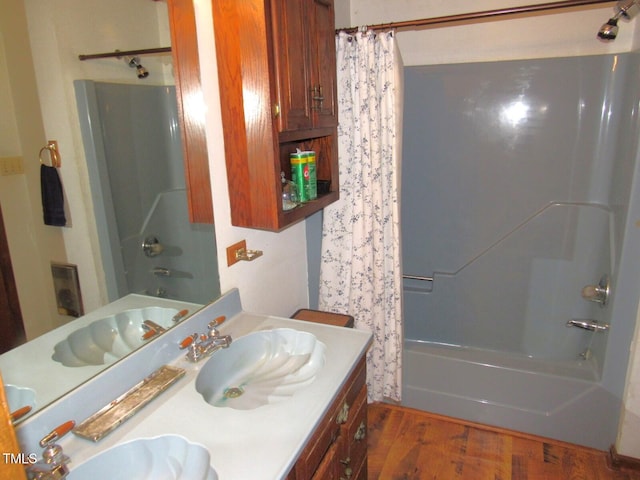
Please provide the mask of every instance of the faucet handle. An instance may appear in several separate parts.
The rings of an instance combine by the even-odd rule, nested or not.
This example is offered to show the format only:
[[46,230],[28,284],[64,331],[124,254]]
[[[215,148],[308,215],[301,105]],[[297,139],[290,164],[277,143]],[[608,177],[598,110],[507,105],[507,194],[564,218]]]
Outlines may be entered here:
[[12,423],[15,422],[27,414],[32,410],[32,406],[28,405],[21,407],[10,413],[10,418]]
[[188,315],[189,311],[188,309],[184,309],[182,310],[181,310],[176,314],[172,317],[172,322],[176,323],[183,319],[184,317]]
[[226,320],[226,316],[222,315],[222,316],[217,317],[213,320],[209,322],[208,326],[210,329],[218,326],[222,324]]
[[196,333],[192,334],[192,335],[188,336],[182,340],[179,344],[179,348],[181,349],[185,349],[192,345],[198,338],[200,336]]
[[216,327],[220,325],[226,320],[226,316],[223,315],[216,318],[208,323],[209,335],[211,337],[215,337],[219,336],[219,333]]
[[61,437],[65,435],[75,427],[75,421],[70,420],[55,428],[40,440],[40,446],[44,448],[52,444]]
[[581,292],[581,296],[586,300],[598,303],[603,307],[607,305],[611,293],[610,290],[610,281],[609,276],[605,274],[600,279],[598,285],[588,285],[583,288]]

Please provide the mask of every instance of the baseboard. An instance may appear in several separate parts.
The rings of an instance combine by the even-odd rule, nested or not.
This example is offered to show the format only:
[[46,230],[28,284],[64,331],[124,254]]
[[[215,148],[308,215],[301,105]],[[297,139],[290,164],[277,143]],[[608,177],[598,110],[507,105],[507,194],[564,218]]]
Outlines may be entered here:
[[609,465],[612,469],[619,470],[624,470],[629,471],[640,472],[640,459],[623,455],[618,454],[616,450],[615,445],[611,445],[609,452],[608,461]]

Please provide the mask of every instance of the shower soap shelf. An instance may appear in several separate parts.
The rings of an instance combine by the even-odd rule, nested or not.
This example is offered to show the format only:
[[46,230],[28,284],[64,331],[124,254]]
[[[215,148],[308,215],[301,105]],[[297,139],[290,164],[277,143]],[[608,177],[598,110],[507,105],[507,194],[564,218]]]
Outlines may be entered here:
[[185,375],[185,370],[180,368],[165,365],[161,367],[135,386],[88,418],[72,430],[74,434],[94,442],[98,441],[123,423]]

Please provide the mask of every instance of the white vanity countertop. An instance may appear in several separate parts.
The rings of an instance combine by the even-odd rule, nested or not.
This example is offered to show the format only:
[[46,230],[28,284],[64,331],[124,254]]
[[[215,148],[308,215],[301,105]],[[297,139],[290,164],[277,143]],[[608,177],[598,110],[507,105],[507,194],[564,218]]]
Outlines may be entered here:
[[[121,426],[96,443],[68,434],[59,442],[72,460],[71,468],[109,448],[131,440],[173,434],[182,436],[190,442],[203,445],[210,453],[212,466],[221,480],[269,480],[283,478],[293,465],[303,447],[352,370],[371,342],[371,334],[367,332],[289,319],[240,312],[225,322],[219,329],[222,334],[231,334],[235,341],[247,333],[278,328],[290,328],[311,333],[326,346],[324,366],[311,384],[280,403],[265,405],[252,410],[238,410],[210,406],[195,389],[195,377],[208,360],[215,362],[216,351],[210,358],[195,364],[185,360],[182,354],[169,364],[186,369],[187,373],[184,377]],[[104,398],[104,406],[114,398]]]
[[192,313],[200,309],[202,305],[134,294],[130,294],[120,299],[57,328],[3,354],[0,357],[0,367],[4,383],[35,390],[37,408],[43,407],[106,368],[109,365],[91,365],[79,367],[66,367],[51,358],[56,344],[66,339],[69,334],[98,320],[127,310],[148,307],[161,307],[181,309],[187,309]]

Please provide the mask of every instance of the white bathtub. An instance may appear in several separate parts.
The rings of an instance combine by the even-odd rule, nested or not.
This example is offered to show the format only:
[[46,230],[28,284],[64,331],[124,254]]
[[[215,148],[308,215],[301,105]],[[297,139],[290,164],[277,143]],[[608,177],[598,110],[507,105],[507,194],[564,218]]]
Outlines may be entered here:
[[[402,405],[440,414],[557,439],[605,450],[609,448],[608,438],[615,438],[615,430],[610,433],[611,425],[616,426],[610,417],[618,414],[620,401],[601,387],[595,362],[557,362],[540,360],[489,351],[408,340],[405,340]],[[591,419],[584,422],[585,416]]]

